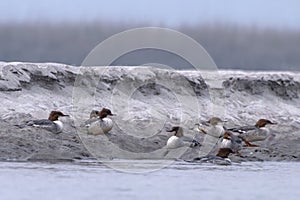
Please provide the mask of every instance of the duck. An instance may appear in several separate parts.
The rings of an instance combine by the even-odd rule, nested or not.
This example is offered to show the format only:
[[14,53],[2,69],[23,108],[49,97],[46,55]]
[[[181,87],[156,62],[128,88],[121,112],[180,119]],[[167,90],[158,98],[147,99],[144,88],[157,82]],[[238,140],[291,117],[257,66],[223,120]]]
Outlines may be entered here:
[[222,137],[225,132],[224,126],[225,120],[221,120],[221,119],[217,117],[213,117],[208,120],[200,124],[198,123],[194,125],[197,125],[196,131],[202,134],[205,134],[205,136],[202,143],[201,151],[199,152],[200,154],[200,156],[204,156],[216,151],[217,150],[216,148]]
[[227,131],[229,131],[235,135],[241,138],[244,142],[247,147],[257,147],[259,146],[251,143],[252,142],[261,141],[266,140],[269,136],[270,134],[270,130],[265,126],[268,125],[274,125],[278,124],[267,119],[259,119],[254,126],[242,126],[240,127],[227,129]]
[[240,153],[238,152],[240,148],[241,144],[240,146],[241,141],[235,136],[230,133],[231,132],[225,131],[220,142],[219,141],[217,152],[215,155],[209,154],[205,156],[195,158],[193,161],[217,164],[220,165],[231,165],[232,162],[231,161],[228,156],[231,154],[235,153],[242,157]]
[[172,128],[166,131],[169,132],[174,132],[174,136],[173,134],[167,141],[166,146],[166,150],[163,154],[164,157],[168,156],[167,155],[171,150],[183,147],[188,147],[193,148],[201,145],[198,141],[194,140],[184,141],[184,139],[183,128],[179,126],[173,126],[175,127],[170,127]]
[[113,126],[113,121],[109,118],[106,116],[114,116],[114,114],[112,114],[111,110],[107,108],[103,108],[102,110],[98,112],[98,117],[96,118],[92,118],[93,120],[87,126],[88,130],[88,134],[97,135],[101,134],[105,134],[112,130]]
[[168,129],[167,132],[175,132],[174,135],[173,135],[167,140],[167,144],[166,145],[167,149],[173,149],[178,148],[184,146],[184,143],[182,138],[183,136],[183,128],[178,126],[176,126],[172,127],[169,131]]
[[193,147],[200,146],[200,143],[198,141],[194,140],[190,141],[192,142],[184,141],[183,138],[184,134],[183,133],[183,128],[179,126],[175,126],[168,130],[166,131],[169,132],[174,132],[174,135],[169,138],[166,145],[167,149],[174,149],[179,148],[184,146]]
[[32,120],[26,122],[26,125],[29,126],[41,128],[43,128],[53,133],[57,134],[62,132],[63,128],[63,123],[58,119],[61,117],[65,117],[70,116],[64,114],[60,111],[51,111],[49,115],[48,119]]
[[230,148],[219,148],[217,154],[215,155],[208,155],[200,157],[195,158],[191,161],[187,161],[190,162],[195,162],[206,163],[210,163],[220,165],[231,165],[232,163],[228,156],[232,153],[234,153],[234,151]]
[[234,135],[231,133],[227,131],[224,132],[226,133],[224,133],[221,141],[218,146],[219,146],[219,149],[232,149],[232,152],[237,154],[238,156],[243,157],[239,151],[241,149],[242,145],[242,141],[239,137]]
[[199,124],[200,123],[194,124],[198,126],[197,129],[198,132],[212,136],[216,138],[218,138],[222,137],[225,132],[224,126],[224,122],[225,124],[226,120],[221,120],[221,119],[217,117],[213,117],[204,123],[206,124],[204,125],[208,125],[208,128],[205,128]]

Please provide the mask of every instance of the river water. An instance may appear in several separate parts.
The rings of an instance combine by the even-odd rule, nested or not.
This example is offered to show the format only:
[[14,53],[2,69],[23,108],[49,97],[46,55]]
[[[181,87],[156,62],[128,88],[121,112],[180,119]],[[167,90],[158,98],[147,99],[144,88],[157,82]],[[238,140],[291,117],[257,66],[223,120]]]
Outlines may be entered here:
[[229,166],[219,166],[211,164],[201,164],[189,163],[177,161],[162,169],[158,167],[150,172],[136,173],[127,173],[128,169],[122,170],[126,165],[131,167],[134,162],[136,168],[150,169],[154,169],[153,166],[161,166],[159,161],[129,161],[111,161],[118,163],[118,170],[111,168],[111,165],[95,162],[61,163],[31,162],[0,162],[0,199],[7,200],[13,199],[36,200],[44,199],[42,200],[70,199],[74,200],[91,199],[156,199],[223,199],[227,200],[242,199],[299,199],[300,193],[300,163],[266,162],[251,162],[236,164]]

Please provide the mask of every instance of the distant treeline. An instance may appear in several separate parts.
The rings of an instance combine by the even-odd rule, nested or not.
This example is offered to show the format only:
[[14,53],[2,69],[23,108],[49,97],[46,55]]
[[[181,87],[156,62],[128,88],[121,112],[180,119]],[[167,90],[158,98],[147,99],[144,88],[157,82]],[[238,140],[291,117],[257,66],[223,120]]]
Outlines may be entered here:
[[[214,60],[219,68],[224,69],[268,70],[300,70],[300,30],[289,30],[266,28],[249,27],[217,23],[215,24],[183,26],[172,28],[186,34],[200,43],[208,52]],[[148,26],[143,24],[137,24],[131,25],[119,23],[109,23],[97,22],[81,23],[63,23],[59,24],[43,23],[4,23],[0,24],[0,61],[17,61],[40,62],[56,62],[76,65],[80,65],[89,52],[98,44],[110,36],[117,33],[131,28]],[[132,56],[128,59],[121,59],[113,64],[124,65],[135,65],[142,64],[143,60],[139,59],[142,54],[137,54],[136,59]],[[170,60],[170,55],[161,55],[160,59]],[[154,59],[152,62],[159,62]],[[147,53],[142,55],[147,57]],[[148,53],[156,54],[152,52],[145,52]]]

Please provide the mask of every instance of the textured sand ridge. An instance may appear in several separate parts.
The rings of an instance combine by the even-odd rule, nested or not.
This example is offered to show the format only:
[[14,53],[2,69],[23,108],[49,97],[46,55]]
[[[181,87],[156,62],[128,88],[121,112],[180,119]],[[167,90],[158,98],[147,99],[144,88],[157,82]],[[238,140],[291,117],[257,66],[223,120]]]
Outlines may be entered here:
[[[271,128],[272,137],[268,140],[258,143],[261,147],[253,148],[243,148],[241,152],[245,158],[232,157],[233,159],[245,161],[249,160],[300,161],[300,98],[300,74],[289,72],[198,71],[180,71],[161,69],[150,67],[75,67],[61,64],[47,63],[4,63],[0,64],[0,98],[1,102],[0,113],[0,160],[61,160],[88,159],[94,156],[104,158],[162,159],[165,151],[165,145],[170,134],[164,129],[172,124],[179,124],[184,127],[186,137],[203,141],[203,135],[195,133],[191,128],[198,120],[205,120],[213,116],[218,116],[229,121],[225,125],[230,127],[253,124],[260,118],[268,118],[279,123]],[[108,106],[116,115],[113,119],[115,124],[110,134],[97,136],[87,135],[85,129],[79,126],[83,122],[88,119],[90,110]],[[59,110],[72,116],[68,118],[63,118],[64,126],[64,131],[56,135],[45,130],[31,127],[20,128],[19,125],[30,119],[40,119],[47,118],[50,110]],[[193,149],[183,148],[168,154],[168,158],[177,157],[189,159],[202,153],[206,150],[200,147]]]

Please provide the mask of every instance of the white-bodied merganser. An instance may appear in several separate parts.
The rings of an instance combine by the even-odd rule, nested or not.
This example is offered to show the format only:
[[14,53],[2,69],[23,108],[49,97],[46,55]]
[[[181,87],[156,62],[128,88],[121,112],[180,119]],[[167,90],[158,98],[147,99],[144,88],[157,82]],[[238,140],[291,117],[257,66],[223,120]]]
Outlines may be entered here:
[[227,122],[217,117],[212,117],[212,118],[201,125],[197,124],[195,125],[198,125],[197,130],[198,132],[203,133],[205,134],[204,141],[203,139],[200,157],[203,156],[207,155],[211,153],[216,150],[215,148],[220,141],[221,138],[225,132],[224,126],[224,122]]
[[225,132],[224,126],[224,122],[227,122],[217,117],[212,117],[211,119],[206,122],[209,124],[208,128],[200,127],[200,125],[199,124],[195,124],[198,125],[198,131],[202,133],[207,134],[214,137],[218,138],[222,137]]
[[167,141],[167,146],[166,144],[167,149],[172,149],[179,148],[184,146],[193,147],[200,146],[200,143],[195,140],[189,141],[184,141],[183,138],[184,134],[183,133],[183,128],[179,126],[175,126],[171,128],[173,129],[167,130],[167,132],[175,132],[173,136],[170,137]]
[[28,121],[27,120],[26,125],[36,127],[43,128],[54,133],[58,133],[62,132],[63,128],[63,124],[59,119],[59,117],[68,116],[70,115],[66,115],[59,111],[51,111],[51,112],[48,119],[34,120]]
[[167,130],[167,132],[171,132],[175,131],[174,135],[170,137],[167,141],[166,147],[168,148],[166,149],[173,149],[178,148],[184,146],[184,143],[182,138],[183,136],[183,128],[178,126],[175,126],[174,128],[173,126],[171,130]]
[[241,138],[243,139],[246,145],[246,146],[253,147],[257,147],[257,145],[252,144],[249,142],[262,141],[268,138],[269,134],[269,129],[266,127],[265,126],[269,124],[272,125],[278,124],[270,121],[271,120],[263,119],[259,119],[254,126],[245,126],[236,128],[226,129],[229,131]]
[[230,148],[232,149],[233,142],[231,140],[231,134],[230,136],[229,132],[225,132],[223,136],[223,138],[220,144],[220,148]]
[[231,160],[228,157],[230,153],[235,153],[241,157],[242,157],[239,151],[241,147],[241,141],[238,137],[233,135],[229,132],[226,131],[223,135],[222,139],[219,143],[218,146],[218,150],[216,155],[209,155],[201,157],[194,159],[194,160],[202,162],[208,162],[216,164],[227,165],[231,164]]
[[167,150],[163,155],[165,157],[172,149],[176,149],[182,147],[188,147],[192,148],[194,147],[201,146],[199,142],[195,140],[185,141],[183,139],[184,135],[183,132],[183,128],[179,126],[175,126],[168,130],[166,131],[169,132],[175,132],[173,136],[170,137],[167,141],[167,142],[166,146]]
[[112,114],[111,110],[106,108],[104,108],[98,113],[98,117],[100,118],[94,118],[92,123],[89,124],[88,129],[88,133],[91,134],[95,135],[104,134],[108,133],[113,127],[113,121],[109,118],[106,117],[108,116],[112,116],[115,114]]

